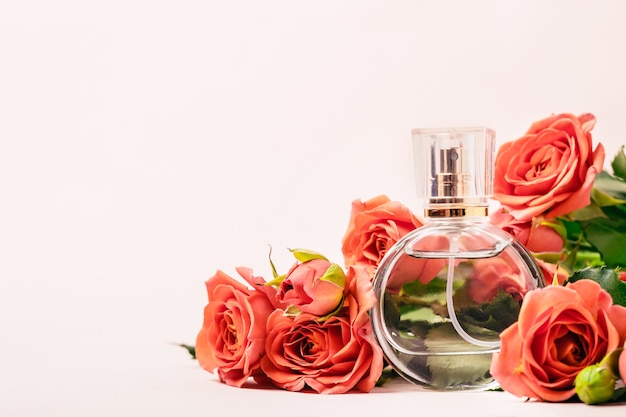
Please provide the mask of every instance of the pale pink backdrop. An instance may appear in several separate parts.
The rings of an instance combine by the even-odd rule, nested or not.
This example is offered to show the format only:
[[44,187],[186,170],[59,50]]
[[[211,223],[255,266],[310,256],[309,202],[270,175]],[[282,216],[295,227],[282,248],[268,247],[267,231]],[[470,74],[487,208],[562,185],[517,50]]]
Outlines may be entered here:
[[[250,392],[225,389],[208,374],[196,373],[194,363],[171,342],[194,343],[205,301],[203,283],[218,267],[231,274],[241,264],[269,277],[268,245],[273,245],[276,267],[285,271],[292,263],[286,247],[308,247],[341,262],[340,246],[353,199],[385,194],[419,211],[414,182],[410,137],[411,128],[483,124],[496,130],[499,143],[519,137],[533,121],[555,112],[592,112],[598,117],[594,140],[604,142],[610,158],[626,140],[626,2],[620,1],[287,1],[15,1],[0,1],[0,393],[0,416],[73,415],[315,415],[332,404],[365,416],[378,410],[393,414],[414,400],[358,396],[326,399],[269,393],[246,400]],[[290,405],[310,401],[301,411],[272,407],[272,395]],[[445,400],[450,408],[461,402]]]

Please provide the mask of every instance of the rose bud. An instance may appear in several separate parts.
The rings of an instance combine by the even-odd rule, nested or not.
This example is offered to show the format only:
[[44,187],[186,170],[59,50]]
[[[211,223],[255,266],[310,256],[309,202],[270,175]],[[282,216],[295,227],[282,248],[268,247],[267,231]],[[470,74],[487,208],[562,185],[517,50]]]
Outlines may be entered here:
[[615,383],[621,373],[620,366],[626,359],[622,359],[624,348],[617,348],[605,356],[600,363],[586,367],[580,372],[575,380],[576,392],[581,400],[588,404],[599,404],[610,400],[613,395],[615,388]]
[[587,404],[601,404],[606,402],[611,399],[615,390],[616,377],[610,368],[601,363],[592,365],[586,367],[580,371],[575,380],[575,386],[576,392],[581,401]]
[[330,262],[323,256],[309,251],[291,250],[299,261],[294,264],[281,282],[276,295],[277,302],[288,305],[286,312],[293,315],[303,312],[322,317],[330,315],[342,307],[346,278],[345,273],[339,265]]

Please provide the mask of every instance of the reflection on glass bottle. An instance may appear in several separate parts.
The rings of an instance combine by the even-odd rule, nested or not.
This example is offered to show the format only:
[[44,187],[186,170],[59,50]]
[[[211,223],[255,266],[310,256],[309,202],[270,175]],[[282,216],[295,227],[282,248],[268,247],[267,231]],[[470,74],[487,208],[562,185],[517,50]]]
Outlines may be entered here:
[[488,199],[491,194],[495,135],[493,131],[485,128],[458,128],[454,129],[415,129],[413,133],[417,179],[421,195],[425,196],[425,225],[408,234],[389,250],[379,266],[374,279],[374,288],[379,301],[370,314],[374,332],[391,366],[407,380],[431,388],[445,390],[476,390],[492,388],[497,385],[489,373],[492,354],[500,348],[499,333],[517,320],[521,303],[527,291],[544,286],[543,277],[529,253],[512,237],[488,222]]

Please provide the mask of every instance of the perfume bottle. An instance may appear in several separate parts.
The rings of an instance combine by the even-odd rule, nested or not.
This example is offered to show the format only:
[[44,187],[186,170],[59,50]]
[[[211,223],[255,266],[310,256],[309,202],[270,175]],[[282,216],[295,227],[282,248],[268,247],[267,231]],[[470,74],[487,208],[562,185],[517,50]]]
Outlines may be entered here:
[[447,128],[443,129],[416,129],[412,131],[418,192],[425,198],[425,225],[408,234],[390,248],[378,267],[373,283],[378,302],[370,313],[373,330],[388,362],[401,376],[414,383],[436,390],[484,390],[498,386],[489,372],[492,354],[500,348],[499,333],[517,320],[522,300],[528,291],[545,285],[543,276],[529,252],[515,238],[488,222],[489,198],[492,192],[493,165],[495,150],[495,132],[486,128]]

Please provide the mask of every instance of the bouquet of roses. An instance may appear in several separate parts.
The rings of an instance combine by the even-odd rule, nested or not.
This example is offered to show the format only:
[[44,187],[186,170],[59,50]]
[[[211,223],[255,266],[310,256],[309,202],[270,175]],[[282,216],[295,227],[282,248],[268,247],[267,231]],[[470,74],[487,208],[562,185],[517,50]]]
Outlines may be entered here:
[[[626,173],[626,157],[621,150],[612,164],[614,175],[603,171],[604,149],[600,143],[593,151],[591,131],[595,123],[594,115],[561,114],[548,117],[533,124],[523,137],[502,145],[497,154],[494,184],[495,198],[501,204],[490,220],[512,235],[531,252],[551,286],[527,292],[522,304],[518,321],[501,333],[501,352],[493,356],[491,372],[503,389],[519,396],[549,401],[563,401],[576,396],[587,403],[599,403],[621,395],[620,375],[626,379],[626,354],[621,354],[626,337],[626,276],[618,267],[626,264]],[[272,263],[273,279],[267,282],[245,267],[236,269],[248,286],[219,271],[207,283],[209,300],[195,348],[200,365],[211,373],[216,370],[221,381],[240,387],[251,377],[258,381],[270,381],[279,387],[294,391],[309,387],[320,393],[340,393],[355,388],[369,392],[381,376],[383,368],[382,353],[372,334],[367,312],[377,302],[370,282],[387,251],[406,234],[422,226],[422,221],[402,204],[382,195],[366,201],[354,200],[349,223],[342,241],[345,270],[315,252],[293,249],[297,261],[286,275],[278,275]]]
[[535,256],[546,272],[554,272],[554,285],[530,292],[524,300],[517,322],[501,333],[501,352],[494,355],[490,371],[503,389],[519,396],[548,401],[565,401],[577,395],[586,403],[600,403],[621,395],[619,376],[626,380],[626,354],[619,356],[626,339],[626,284],[619,268],[626,264],[626,181],[626,157],[622,149],[612,163],[614,175],[602,170],[605,154],[601,143],[593,151],[591,131],[595,124],[595,117],[590,114],[580,115],[560,114],[535,122],[526,134],[517,140],[502,145],[497,155],[493,194],[503,207],[494,217],[494,221],[519,239]]
[[343,393],[354,388],[367,392],[372,389],[381,374],[383,365],[382,353],[372,334],[367,312],[376,302],[366,268],[355,266],[347,269],[347,273],[338,265],[330,262],[323,256],[312,251],[297,249],[292,251],[297,261],[285,275],[278,275],[271,261],[274,279],[269,282],[254,276],[249,268],[236,268],[249,287],[219,271],[206,282],[209,301],[204,311],[204,323],[196,339],[195,354],[201,367],[210,372],[216,370],[221,381],[239,388],[251,377],[260,382],[270,382],[283,389],[297,392],[307,386],[320,393]]

